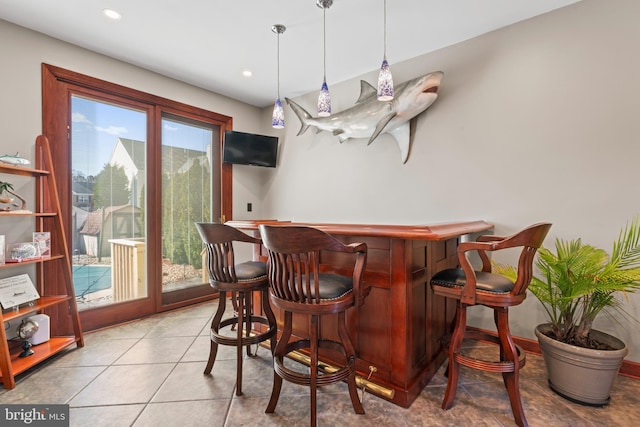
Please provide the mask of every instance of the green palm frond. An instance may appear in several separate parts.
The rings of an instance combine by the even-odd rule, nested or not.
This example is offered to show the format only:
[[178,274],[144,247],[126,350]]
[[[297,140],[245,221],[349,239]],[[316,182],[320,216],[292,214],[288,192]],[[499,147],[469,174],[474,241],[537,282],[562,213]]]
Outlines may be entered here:
[[8,190],[13,190],[13,186],[12,184],[8,182],[0,181],[0,194]]

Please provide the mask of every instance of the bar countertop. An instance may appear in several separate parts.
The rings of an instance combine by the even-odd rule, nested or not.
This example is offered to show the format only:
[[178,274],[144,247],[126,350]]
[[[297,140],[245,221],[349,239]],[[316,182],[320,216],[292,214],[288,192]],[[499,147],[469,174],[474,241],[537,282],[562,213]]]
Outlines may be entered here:
[[414,240],[444,240],[454,237],[491,230],[495,227],[483,220],[431,224],[425,225],[355,224],[297,222],[270,220],[233,220],[225,223],[238,229],[257,230],[259,225],[264,224],[290,226],[311,226],[332,234],[365,236],[386,237]]

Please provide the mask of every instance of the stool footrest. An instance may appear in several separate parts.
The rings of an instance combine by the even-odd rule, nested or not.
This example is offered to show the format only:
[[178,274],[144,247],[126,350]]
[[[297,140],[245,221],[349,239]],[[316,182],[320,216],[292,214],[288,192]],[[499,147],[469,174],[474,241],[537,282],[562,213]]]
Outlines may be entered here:
[[[514,372],[514,363],[506,361],[487,361],[473,358],[460,354],[455,354],[455,360],[462,365],[467,366],[472,368],[489,372]],[[524,366],[524,357],[520,357],[518,361],[520,369]],[[521,352],[518,348],[519,356],[520,356]]]
[[[476,369],[491,372],[515,372],[514,362],[510,361],[488,361],[467,356],[457,352],[454,356],[456,361],[462,365]],[[501,345],[499,337],[479,331],[466,330],[464,338],[476,341],[485,341],[494,344]],[[518,354],[518,361],[519,369],[526,365],[526,355],[520,346],[514,344],[515,347]]]
[[[276,325],[271,325],[268,330],[260,334],[250,335],[249,331],[245,331],[246,335],[241,338],[241,345],[244,346],[253,345],[268,340],[276,334]],[[211,340],[221,345],[233,346],[237,346],[237,336],[232,336],[222,335],[211,328]],[[237,316],[232,318],[226,319],[220,322],[219,329],[223,328],[230,325],[237,325],[238,321]],[[255,323],[260,323],[269,326],[268,319],[260,316],[252,315],[250,317],[250,322]]]
[[[311,375],[287,368],[284,364],[284,358],[274,357],[274,371],[286,381],[296,384],[309,386],[311,383]],[[355,358],[351,358],[347,361],[347,365],[339,368],[332,372],[322,374],[317,376],[316,382],[317,386],[323,386],[328,385],[346,380],[355,370]],[[310,348],[310,340],[298,340],[287,344],[285,356],[290,353],[297,350]],[[341,343],[329,340],[318,340],[318,348],[327,348],[341,352],[346,358],[346,354]],[[309,366],[309,369],[318,369],[318,367]]]

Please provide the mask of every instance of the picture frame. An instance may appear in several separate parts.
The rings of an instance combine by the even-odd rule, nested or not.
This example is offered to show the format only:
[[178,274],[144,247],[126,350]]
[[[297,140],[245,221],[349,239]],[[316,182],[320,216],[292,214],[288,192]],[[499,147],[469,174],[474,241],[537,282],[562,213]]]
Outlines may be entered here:
[[40,296],[29,275],[25,273],[15,276],[0,279],[0,304],[3,310],[18,307],[22,304],[30,303],[40,298]]
[[38,249],[40,257],[51,257],[51,237],[50,232],[33,232],[33,243]]

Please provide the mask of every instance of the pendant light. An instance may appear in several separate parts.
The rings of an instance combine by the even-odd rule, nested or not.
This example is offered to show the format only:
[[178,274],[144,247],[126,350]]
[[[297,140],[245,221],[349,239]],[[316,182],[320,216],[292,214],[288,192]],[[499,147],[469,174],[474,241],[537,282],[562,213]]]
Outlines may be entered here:
[[380,71],[378,81],[377,97],[379,101],[389,101],[393,100],[394,96],[393,78],[389,66],[386,55],[386,31],[387,27],[386,22],[386,0],[384,0],[384,53],[383,60]]
[[323,81],[319,95],[317,107],[318,116],[326,117],[331,115],[331,102],[329,90],[326,81],[326,11],[332,4],[334,0],[317,0],[316,5],[323,9],[323,61],[324,65],[323,68],[324,72],[323,77]]
[[284,112],[282,104],[280,98],[280,70],[279,47],[279,42],[280,34],[284,33],[286,29],[285,25],[277,24],[272,26],[272,31],[277,34],[277,98],[275,102],[272,117],[272,127],[276,129],[280,129],[284,128]]

